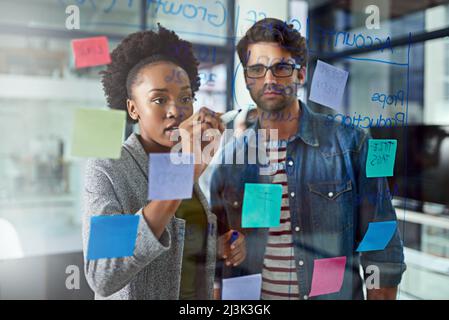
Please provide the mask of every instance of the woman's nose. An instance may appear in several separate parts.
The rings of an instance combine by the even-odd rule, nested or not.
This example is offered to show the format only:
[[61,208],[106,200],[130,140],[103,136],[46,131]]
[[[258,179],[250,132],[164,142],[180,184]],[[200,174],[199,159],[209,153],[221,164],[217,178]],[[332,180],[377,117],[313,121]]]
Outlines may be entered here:
[[176,105],[177,104],[173,101],[169,106],[167,110],[167,118],[175,118],[179,117],[180,111]]
[[178,119],[181,121],[189,116],[189,108],[185,106],[174,105],[174,103],[167,111],[167,118],[172,119],[170,118]]

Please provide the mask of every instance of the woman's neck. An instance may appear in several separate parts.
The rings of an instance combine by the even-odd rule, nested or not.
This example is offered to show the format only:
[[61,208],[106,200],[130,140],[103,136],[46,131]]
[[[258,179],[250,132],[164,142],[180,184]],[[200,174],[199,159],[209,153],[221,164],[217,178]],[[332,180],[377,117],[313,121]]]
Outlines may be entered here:
[[146,154],[153,153],[166,153],[170,152],[170,148],[159,144],[152,139],[141,134],[137,134],[137,136]]

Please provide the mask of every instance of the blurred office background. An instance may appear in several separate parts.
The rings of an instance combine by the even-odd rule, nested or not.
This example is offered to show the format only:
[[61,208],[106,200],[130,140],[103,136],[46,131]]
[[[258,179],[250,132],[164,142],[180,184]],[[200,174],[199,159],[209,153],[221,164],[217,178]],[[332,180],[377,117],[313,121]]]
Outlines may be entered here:
[[[399,299],[449,299],[449,0],[410,0],[311,0],[307,1],[237,0],[208,1],[204,0],[167,0],[167,10],[158,9],[154,0],[0,0],[0,284],[0,299],[91,299],[93,294],[84,280],[82,261],[81,227],[83,171],[85,160],[69,157],[73,111],[79,107],[106,108],[98,73],[103,67],[75,70],[70,43],[72,39],[103,35],[108,36],[111,51],[128,33],[155,28],[157,21],[193,43],[200,65],[202,83],[195,107],[205,105],[217,111],[254,107],[244,85],[241,66],[235,53],[235,43],[254,22],[265,17],[276,17],[292,23],[304,36],[308,17],[312,29],[318,26],[330,30],[345,31],[351,34],[377,34],[382,39],[391,38],[391,49],[365,48],[343,45],[333,46],[323,41],[310,41],[309,84],[317,58],[350,71],[342,113],[352,115],[393,117],[400,112],[407,114],[407,123],[401,128],[376,128],[372,130],[373,136],[399,139],[399,147],[394,178],[389,181],[395,193],[394,201],[406,248],[406,260],[408,267],[400,287]],[[383,107],[372,103],[371,96],[376,93],[394,94],[402,90],[408,97],[408,102]],[[68,291],[65,284],[68,265],[79,265],[81,273],[81,289]],[[380,8],[380,30],[367,30],[365,8],[372,3]],[[81,30],[66,30],[67,5],[76,5],[80,8]],[[182,4],[189,4],[201,10],[177,14],[168,10],[170,4],[177,8]],[[307,89],[303,87],[297,94],[306,101]],[[322,107],[309,102],[316,111],[323,112]]]

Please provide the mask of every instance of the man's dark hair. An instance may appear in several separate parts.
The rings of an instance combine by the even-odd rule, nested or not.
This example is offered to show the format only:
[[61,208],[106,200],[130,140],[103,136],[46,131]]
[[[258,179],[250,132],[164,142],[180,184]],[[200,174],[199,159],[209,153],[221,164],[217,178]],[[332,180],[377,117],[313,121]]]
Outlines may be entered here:
[[[137,32],[129,35],[112,51],[111,56],[112,62],[108,65],[106,70],[101,72],[103,88],[107,99],[108,106],[113,109],[127,110],[126,100],[131,97],[131,87],[136,82],[139,71],[148,64],[159,61],[169,61],[181,67],[188,75],[193,94],[199,89],[200,83],[200,79],[198,75],[198,67],[199,63],[194,55],[191,43],[180,39],[174,32],[167,29],[158,24],[158,32],[150,31]],[[128,121],[137,122],[130,118],[128,113]]]
[[255,23],[246,33],[239,42],[237,46],[237,51],[243,67],[246,67],[248,59],[248,45],[260,42],[270,42],[277,43],[291,54],[296,63],[306,67],[307,61],[307,50],[306,39],[295,29],[293,25],[274,18],[266,18]]

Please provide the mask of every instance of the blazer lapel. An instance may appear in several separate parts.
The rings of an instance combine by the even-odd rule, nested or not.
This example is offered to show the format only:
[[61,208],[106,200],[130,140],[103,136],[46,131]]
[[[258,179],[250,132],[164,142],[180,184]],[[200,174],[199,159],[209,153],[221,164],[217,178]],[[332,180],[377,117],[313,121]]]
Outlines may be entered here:
[[141,170],[146,180],[148,181],[148,172],[149,158],[139,140],[137,134],[132,133],[125,142],[123,146],[126,150],[136,162]]

